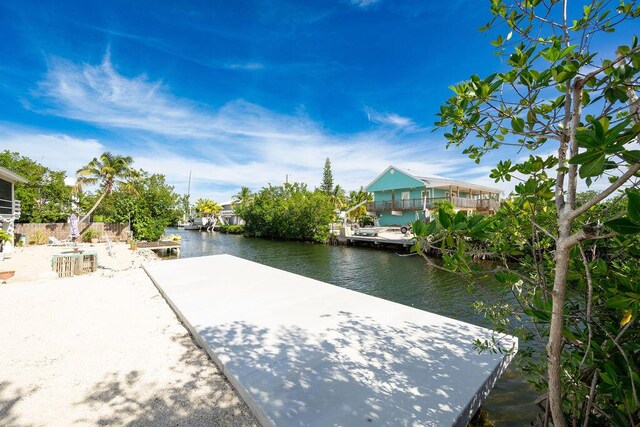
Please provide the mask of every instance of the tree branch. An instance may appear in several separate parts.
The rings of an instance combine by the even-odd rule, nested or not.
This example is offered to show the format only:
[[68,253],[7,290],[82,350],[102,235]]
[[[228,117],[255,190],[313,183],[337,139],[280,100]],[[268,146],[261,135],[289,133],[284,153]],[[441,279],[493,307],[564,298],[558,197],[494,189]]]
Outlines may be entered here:
[[587,74],[581,79],[583,84],[593,77],[625,60],[628,56],[634,53],[639,50],[640,50],[640,46],[637,46],[629,51],[626,55],[620,56],[605,66],[600,67],[593,71]]
[[606,189],[579,207],[569,212],[569,217],[571,221],[609,196],[620,187],[640,170],[640,163],[629,166],[628,170]]

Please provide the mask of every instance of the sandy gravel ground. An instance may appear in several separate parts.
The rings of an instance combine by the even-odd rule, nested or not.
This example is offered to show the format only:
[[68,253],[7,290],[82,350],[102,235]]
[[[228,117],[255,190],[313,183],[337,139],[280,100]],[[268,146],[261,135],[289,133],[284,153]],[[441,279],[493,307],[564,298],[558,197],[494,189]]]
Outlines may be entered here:
[[[32,261],[31,272],[0,286],[0,426],[132,425],[167,426],[199,426],[212,425],[233,426],[258,425],[248,409],[204,352],[196,346],[142,269],[136,268],[105,274],[106,270],[87,275],[64,279],[42,280],[39,269],[43,261]],[[10,260],[0,263],[0,269],[5,270]],[[36,281],[24,281],[21,277],[36,277]],[[142,261],[132,255],[133,265]],[[13,262],[18,263],[21,257],[15,256]]]
[[[9,283],[39,280],[49,280],[58,277],[51,269],[52,256],[74,250],[70,247],[39,245],[14,248],[12,253],[6,254],[4,261],[0,261],[0,271],[14,270],[16,272],[14,278],[10,279]],[[116,257],[109,256],[106,243],[88,244],[78,244],[78,250],[90,252],[96,252],[98,256],[98,272],[104,274],[108,272],[124,270],[139,266],[147,260],[156,258],[155,254],[149,250],[131,251],[125,242],[112,243],[112,250]]]

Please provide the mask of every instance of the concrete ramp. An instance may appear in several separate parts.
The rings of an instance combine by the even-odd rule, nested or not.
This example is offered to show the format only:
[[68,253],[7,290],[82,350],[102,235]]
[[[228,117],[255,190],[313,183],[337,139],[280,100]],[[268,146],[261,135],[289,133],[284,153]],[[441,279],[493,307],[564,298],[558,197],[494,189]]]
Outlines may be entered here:
[[143,267],[182,321],[231,382],[264,426],[465,426],[507,366],[512,356],[477,352],[472,344],[475,339],[490,339],[494,335],[506,349],[517,349],[517,338],[498,334],[487,329],[349,290],[228,255],[219,255],[149,263]]

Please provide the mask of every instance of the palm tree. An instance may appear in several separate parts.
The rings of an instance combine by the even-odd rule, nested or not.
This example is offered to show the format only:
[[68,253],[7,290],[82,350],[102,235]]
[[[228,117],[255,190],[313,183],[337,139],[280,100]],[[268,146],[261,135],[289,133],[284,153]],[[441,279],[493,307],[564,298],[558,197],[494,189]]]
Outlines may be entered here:
[[334,187],[329,194],[335,209],[340,210],[345,206],[346,202],[346,195],[344,190],[339,184]]
[[236,203],[241,203],[247,201],[251,198],[252,194],[251,190],[247,187],[243,186],[238,194],[234,195],[233,198],[233,202]]
[[196,201],[195,207],[196,213],[211,213],[217,216],[220,212],[222,210],[222,206],[217,203],[213,200],[209,199],[203,199],[201,198]]
[[94,185],[99,184],[102,188],[102,193],[93,206],[80,221],[80,223],[84,222],[92,214],[102,201],[106,195],[110,194],[117,184],[124,182],[125,179],[135,177],[136,173],[131,168],[133,161],[132,157],[128,156],[115,155],[110,152],[105,152],[98,158],[94,158],[86,165],[77,171],[77,188],[79,190],[88,185]]
[[[352,208],[363,202],[369,202],[373,200],[371,193],[366,192],[362,186],[358,191],[351,191],[348,198],[348,203],[347,207]],[[363,205],[349,213],[349,217],[354,218],[362,217],[366,215],[366,206]]]

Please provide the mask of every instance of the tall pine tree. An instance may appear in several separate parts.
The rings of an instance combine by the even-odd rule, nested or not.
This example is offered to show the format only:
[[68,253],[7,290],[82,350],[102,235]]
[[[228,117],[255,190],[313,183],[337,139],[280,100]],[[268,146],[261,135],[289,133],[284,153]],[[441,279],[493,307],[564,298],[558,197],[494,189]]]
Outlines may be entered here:
[[331,163],[329,158],[326,158],[324,168],[323,176],[323,180],[321,186],[321,190],[329,194],[333,193],[333,178],[331,168]]

